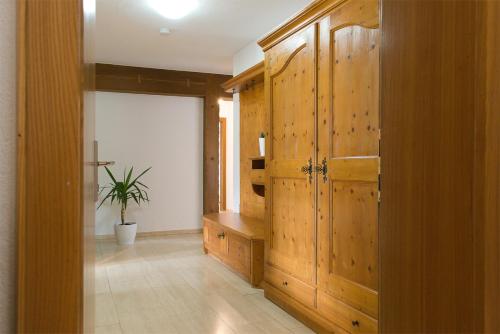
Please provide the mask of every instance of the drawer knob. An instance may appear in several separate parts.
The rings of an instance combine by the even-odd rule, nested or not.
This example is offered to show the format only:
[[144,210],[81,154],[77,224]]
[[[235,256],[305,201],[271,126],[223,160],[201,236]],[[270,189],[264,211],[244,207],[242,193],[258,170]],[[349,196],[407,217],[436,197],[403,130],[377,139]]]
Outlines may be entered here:
[[359,327],[359,321],[357,320],[353,320],[352,323],[353,327]]
[[287,280],[286,282],[285,280],[282,284],[284,285],[282,286],[287,286],[288,284]]
[[224,239],[225,237],[225,233],[223,232],[219,233],[218,232],[217,237],[220,239]]

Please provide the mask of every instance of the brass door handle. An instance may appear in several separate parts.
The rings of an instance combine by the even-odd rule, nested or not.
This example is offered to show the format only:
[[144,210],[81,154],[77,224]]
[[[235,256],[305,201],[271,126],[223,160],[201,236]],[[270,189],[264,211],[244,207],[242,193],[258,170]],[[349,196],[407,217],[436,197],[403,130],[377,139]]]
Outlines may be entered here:
[[309,175],[309,183],[312,183],[312,177],[313,169],[312,162],[312,158],[310,158],[307,165],[301,167],[301,172],[307,175]]
[[328,179],[328,172],[327,161],[326,157],[322,160],[322,164],[315,167],[315,171],[318,173],[321,173],[323,176],[323,182],[326,183]]

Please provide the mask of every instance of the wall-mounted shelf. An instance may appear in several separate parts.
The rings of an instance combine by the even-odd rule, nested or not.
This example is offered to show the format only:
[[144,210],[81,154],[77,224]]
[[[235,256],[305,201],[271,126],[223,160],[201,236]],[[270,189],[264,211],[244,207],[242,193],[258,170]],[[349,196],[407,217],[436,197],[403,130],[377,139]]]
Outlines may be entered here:
[[224,90],[228,93],[238,93],[264,81],[264,63],[263,61],[249,69],[227,81],[221,85]]
[[251,160],[250,180],[252,184],[253,191],[258,195],[264,197],[265,195],[265,157],[260,156],[258,157],[250,157],[249,160]]

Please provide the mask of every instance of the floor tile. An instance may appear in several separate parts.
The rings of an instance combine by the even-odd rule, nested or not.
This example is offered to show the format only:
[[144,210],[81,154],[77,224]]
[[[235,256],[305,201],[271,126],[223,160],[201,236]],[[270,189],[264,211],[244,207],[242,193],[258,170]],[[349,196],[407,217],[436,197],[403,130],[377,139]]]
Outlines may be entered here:
[[301,323],[264,297],[261,289],[255,289],[216,259],[202,253],[202,235],[183,235],[153,238],[141,238],[132,246],[125,247],[119,246],[112,240],[99,240],[96,245],[98,259],[96,265],[96,334],[134,333],[211,334],[296,333],[294,334],[313,333]]

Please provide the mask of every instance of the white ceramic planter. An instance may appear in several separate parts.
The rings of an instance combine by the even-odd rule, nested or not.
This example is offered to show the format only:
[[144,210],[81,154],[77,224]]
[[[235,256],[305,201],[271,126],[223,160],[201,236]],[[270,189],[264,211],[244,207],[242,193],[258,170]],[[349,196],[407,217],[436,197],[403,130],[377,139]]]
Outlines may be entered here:
[[125,225],[117,224],[114,226],[115,230],[115,234],[117,242],[120,245],[131,245],[134,243],[136,235],[137,229],[137,224],[135,223],[128,223],[128,225]]
[[259,146],[260,156],[265,156],[265,138],[259,138]]

